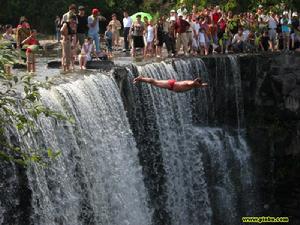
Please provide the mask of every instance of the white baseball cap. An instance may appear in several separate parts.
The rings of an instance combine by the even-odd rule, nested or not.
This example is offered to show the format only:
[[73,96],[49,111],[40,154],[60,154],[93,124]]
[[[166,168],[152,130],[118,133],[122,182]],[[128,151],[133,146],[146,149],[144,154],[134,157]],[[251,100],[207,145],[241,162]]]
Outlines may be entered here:
[[261,5],[259,5],[258,8],[263,8],[263,6]]
[[170,12],[171,13],[175,13],[176,12],[173,8]]
[[297,12],[293,12],[292,15],[292,17],[298,17],[298,13]]
[[284,15],[288,15],[288,11],[284,11],[283,14]]

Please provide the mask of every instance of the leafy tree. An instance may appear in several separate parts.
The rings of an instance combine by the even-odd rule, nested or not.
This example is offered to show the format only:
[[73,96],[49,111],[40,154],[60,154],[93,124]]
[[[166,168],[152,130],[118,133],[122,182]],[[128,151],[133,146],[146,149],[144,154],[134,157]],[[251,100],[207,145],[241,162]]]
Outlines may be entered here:
[[[18,61],[17,53],[8,48],[2,41],[2,45],[0,42],[0,158],[18,163],[24,165],[26,165],[31,162],[36,162],[43,165],[49,161],[49,159],[54,159],[61,153],[58,151],[54,151],[51,149],[21,149],[19,145],[15,143],[11,144],[7,138],[7,128],[11,128],[19,133],[23,135],[28,135],[29,132],[34,132],[35,130],[34,122],[42,115],[47,117],[51,117],[58,120],[67,120],[71,121],[71,119],[42,105],[40,101],[39,87],[48,88],[51,83],[42,83],[33,81],[31,76],[27,75],[23,76],[20,80],[19,77],[8,74],[5,68],[8,65],[12,65]],[[16,89],[21,87],[21,93]]]

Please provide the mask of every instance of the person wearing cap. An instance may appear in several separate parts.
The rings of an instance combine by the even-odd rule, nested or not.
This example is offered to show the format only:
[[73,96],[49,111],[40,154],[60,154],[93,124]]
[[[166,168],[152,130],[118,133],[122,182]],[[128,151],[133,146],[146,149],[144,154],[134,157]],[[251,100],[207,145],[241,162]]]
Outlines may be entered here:
[[288,17],[288,13],[289,12],[285,11],[284,10],[283,15],[280,21],[282,33],[283,41],[283,50],[287,51],[289,50],[290,42],[290,30],[289,26],[291,23],[291,22]]
[[82,46],[84,44],[86,36],[87,36],[88,26],[88,19],[86,15],[85,14],[85,10],[84,6],[79,6],[78,9],[77,22],[78,20],[77,29],[77,38],[79,42],[80,46]]
[[[63,24],[65,22],[69,22],[69,21],[71,17],[76,15],[76,8],[77,8],[75,4],[71,4],[70,6],[69,4],[69,11],[62,16],[61,24]],[[76,21],[77,23],[79,22],[77,21]]]
[[292,14],[291,25],[291,39],[292,43],[291,46],[293,50],[295,47],[295,42],[300,41],[300,27],[298,14],[297,12],[293,12]]
[[187,32],[190,26],[190,25],[187,21],[183,20],[183,16],[182,14],[178,14],[178,19],[177,19],[175,24],[176,40],[176,48],[178,53],[182,44],[183,48],[183,51],[185,55],[188,54],[188,37]]
[[170,11],[170,15],[168,19],[167,17],[167,21],[169,22],[172,21],[176,21],[177,17],[176,11],[173,9],[171,10]]
[[129,32],[132,25],[132,21],[131,16],[130,18],[127,11],[124,11],[123,15],[124,15],[123,21],[124,33],[123,32],[124,38],[124,47],[123,52],[125,52],[129,50]]
[[[166,17],[164,16],[163,15],[160,19],[161,24],[158,25],[160,25],[162,30],[160,35],[156,35],[157,37],[156,39],[158,43],[157,46],[158,51],[158,55],[161,55],[161,51],[163,44],[164,43],[165,43],[168,53],[169,56],[175,55],[176,51],[175,50],[175,45],[174,26],[174,21],[167,21]],[[156,29],[157,33],[159,33],[159,26],[157,26]]]
[[175,56],[176,54],[176,38],[175,25],[176,21],[174,16],[174,19],[169,20],[171,21],[165,21],[168,22],[164,24],[164,29],[166,29],[166,33],[167,31],[165,38],[166,38],[165,41],[167,49],[169,56]]
[[92,10],[92,16],[91,14],[88,18],[88,25],[89,29],[88,32],[88,36],[92,38],[95,43],[96,49],[96,54],[99,54],[100,52],[100,47],[99,32],[100,30],[99,25],[99,21],[106,20],[103,16],[100,15],[100,11],[96,8],[95,8],[93,9]]

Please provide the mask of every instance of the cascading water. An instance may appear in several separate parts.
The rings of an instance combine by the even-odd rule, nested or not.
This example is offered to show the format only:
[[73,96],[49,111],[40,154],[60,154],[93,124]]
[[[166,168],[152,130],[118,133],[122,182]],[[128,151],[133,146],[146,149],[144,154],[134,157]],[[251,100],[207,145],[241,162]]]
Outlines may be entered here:
[[[136,139],[145,139],[138,136],[145,135],[153,140],[152,133],[157,133],[156,141],[161,154],[165,177],[163,184],[165,192],[160,195],[164,200],[163,204],[170,218],[169,224],[180,225],[219,224],[238,224],[243,213],[251,213],[252,199],[246,199],[254,196],[249,194],[253,187],[251,160],[249,149],[242,133],[243,117],[241,83],[241,79],[236,58],[230,58],[229,64],[231,75],[228,71],[224,79],[224,71],[220,70],[216,73],[214,79],[209,75],[204,62],[200,59],[177,60],[170,63],[162,63],[150,64],[132,69],[129,73],[137,75],[141,74],[158,79],[174,79],[179,80],[194,79],[199,75],[211,85],[225,79],[234,80],[232,90],[228,92],[228,96],[221,97],[230,99],[234,97],[236,121],[236,131],[231,131],[220,127],[216,128],[208,127],[210,114],[216,114],[214,104],[214,97],[213,88],[209,89],[194,90],[186,93],[175,93],[146,84],[140,84],[136,86],[131,86],[133,94],[131,102],[136,104],[131,111],[132,115],[130,119]],[[138,127],[142,125],[141,120],[150,121],[156,125],[147,128],[146,132]],[[142,141],[138,142],[139,149],[147,152],[149,146]],[[227,59],[223,58],[219,63],[227,63]],[[144,103],[148,107],[143,107],[139,105]],[[148,157],[148,160],[155,160],[155,158]],[[217,65],[217,69],[225,65]],[[216,93],[220,95],[225,93]]]
[[31,166],[28,170],[29,185],[32,192],[32,204],[33,212],[31,218],[32,224],[59,225],[134,225],[151,225],[151,214],[147,206],[147,197],[143,183],[141,169],[138,163],[137,150],[126,116],[117,87],[112,79],[104,75],[97,74],[69,83],[59,85],[48,90],[40,90],[44,104],[55,110],[72,115],[76,121],[74,125],[58,123],[48,118],[41,118],[37,123],[40,133],[34,136],[30,135],[22,140],[26,148],[35,147],[48,147],[61,150],[62,154],[52,165],[43,169],[36,165]]
[[[25,214],[30,216],[30,224],[35,225],[184,225],[234,225],[240,223],[241,216],[255,215],[254,180],[250,150],[245,139],[242,84],[238,58],[233,56],[202,59],[196,58],[182,59],[159,63],[153,63],[142,66],[134,66],[122,67],[126,78],[119,80],[121,93],[113,79],[102,74],[92,75],[67,83],[53,86],[50,90],[41,90],[42,100],[44,104],[54,110],[71,115],[75,120],[74,124],[43,117],[36,122],[38,132],[18,137],[23,149],[38,148],[50,148],[61,151],[62,155],[49,166],[42,168],[37,165],[32,165],[27,169],[26,173],[31,196],[26,204],[30,205]],[[174,79],[179,80],[194,79],[199,76],[210,84],[208,88],[194,90],[184,93],[175,93],[146,84],[132,85],[132,78],[140,74],[158,79]],[[7,214],[7,206],[0,201],[0,215]],[[118,73],[116,68],[114,74],[117,80]],[[4,223],[0,216],[0,225]]]

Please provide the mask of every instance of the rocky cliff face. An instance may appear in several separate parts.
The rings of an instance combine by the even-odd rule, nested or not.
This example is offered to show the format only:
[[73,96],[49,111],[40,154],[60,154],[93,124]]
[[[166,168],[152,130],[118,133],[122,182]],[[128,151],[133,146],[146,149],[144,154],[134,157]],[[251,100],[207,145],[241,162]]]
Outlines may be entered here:
[[[237,56],[237,64],[233,65],[229,57],[225,56],[212,56],[202,58],[207,69],[209,81],[212,90],[207,108],[206,123],[212,125],[234,127],[240,126],[246,127],[247,135],[251,148],[256,171],[256,182],[260,196],[256,208],[261,209],[258,216],[288,216],[292,224],[296,225],[300,224],[300,121],[300,55],[294,54],[290,55],[270,54],[244,55]],[[0,163],[0,193],[0,224],[30,224],[31,206],[31,192],[28,187],[27,175],[24,169],[10,163]],[[147,177],[154,177],[149,179],[145,185],[148,189],[152,201],[151,203],[156,209],[154,217],[158,221],[164,221],[156,224],[170,224],[168,216],[164,210],[165,198],[158,198],[163,189],[151,189],[151,187],[163,187],[165,180],[163,167],[157,166],[157,170],[144,171]],[[128,72],[125,67],[116,67],[113,74],[119,86],[125,108],[129,116],[134,114],[133,94],[129,90]],[[236,91],[232,83],[236,82],[230,74],[236,70],[240,70],[241,77],[240,82],[242,87],[239,91],[243,100],[242,105],[241,115],[236,115],[236,105],[233,97]],[[150,161],[148,152],[141,151],[139,156],[146,168],[154,168],[153,162],[161,162],[162,158],[153,142],[147,139],[147,144],[153,146],[152,157]],[[139,120],[139,127],[143,126],[145,131],[156,129],[151,121]],[[198,115],[204,112],[195,107],[193,114],[195,123],[203,123]],[[143,110],[149,110],[145,103]],[[192,64],[194,59],[187,58],[190,62]],[[136,139],[137,144],[144,141]],[[132,124],[134,118],[128,118]],[[244,119],[236,120],[242,115]],[[176,59],[169,62],[175,64]]]
[[[237,126],[235,104],[232,100],[232,95],[234,87],[229,83],[233,83],[232,76],[227,74],[233,73],[235,69],[239,69],[241,76],[244,124],[240,125],[246,127],[247,133],[247,137],[252,149],[253,159],[256,169],[256,176],[258,191],[260,198],[256,205],[262,210],[258,213],[262,216],[288,216],[290,219],[290,224],[300,224],[300,184],[299,180],[300,176],[300,107],[300,55],[295,53],[288,55],[276,54],[238,55],[238,68],[233,68],[229,58],[225,56],[211,56],[203,58],[209,74],[209,81],[212,89],[211,102],[208,108],[207,123],[212,124],[226,126]],[[128,80],[121,77],[126,77],[126,70],[120,68],[115,71],[115,76],[120,86],[125,107],[130,116],[132,109],[130,106],[131,98],[126,87]],[[197,108],[194,114],[195,123],[200,122],[198,116]],[[176,64],[171,59],[171,63]]]
[[240,62],[244,97],[245,101],[245,113],[247,124],[248,137],[252,145],[257,172],[258,183],[264,206],[264,215],[288,216],[293,224],[300,224],[300,149],[300,119],[300,55],[293,54],[291,55],[268,55],[246,56],[240,58]]

